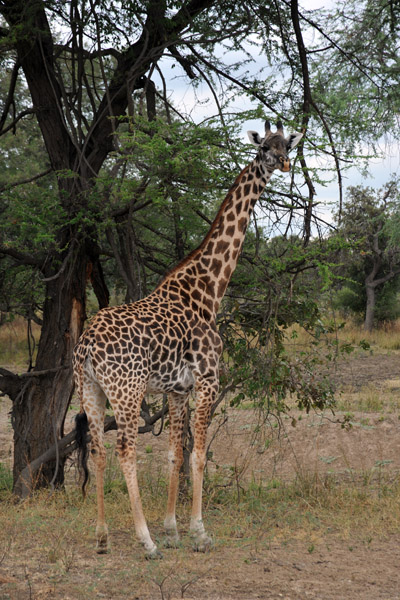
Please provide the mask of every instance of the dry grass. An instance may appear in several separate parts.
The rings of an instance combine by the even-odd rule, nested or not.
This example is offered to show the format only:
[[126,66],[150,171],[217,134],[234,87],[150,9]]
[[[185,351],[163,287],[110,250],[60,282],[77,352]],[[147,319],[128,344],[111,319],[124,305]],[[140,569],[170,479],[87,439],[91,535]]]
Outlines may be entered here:
[[[336,334],[327,334],[326,339],[331,340],[336,339],[340,344],[349,343],[357,347],[367,341],[372,351],[379,352],[390,350],[400,350],[400,319],[393,322],[384,323],[379,327],[370,332],[365,331],[362,326],[350,320],[346,321],[344,327],[340,328]],[[288,348],[307,347],[313,339],[311,335],[302,328],[296,325],[292,325],[286,332],[288,338],[287,342]]]
[[[0,327],[0,366],[11,366],[15,370],[24,370],[28,367],[29,361],[28,331],[26,322],[21,316],[7,322]],[[31,337],[31,346],[33,353],[33,357],[35,357],[40,333],[40,327],[36,324],[32,322],[32,328],[33,340]]]
[[[0,468],[0,585],[2,574],[7,578],[5,598],[16,600],[27,598],[47,599],[128,598],[153,599],[209,597],[198,582],[220,580],[244,564],[254,565],[273,548],[284,548],[299,544],[305,554],[312,554],[317,546],[337,543],[351,548],[357,544],[368,549],[376,541],[400,535],[398,512],[400,497],[400,474],[382,460],[369,469],[336,469],[335,457],[324,457],[325,462],[333,459],[329,471],[323,471],[310,461],[300,461],[292,477],[246,478],[234,468],[211,470],[205,482],[204,503],[205,524],[215,539],[215,551],[206,555],[192,554],[190,537],[186,534],[190,517],[190,498],[181,494],[178,510],[178,527],[183,534],[181,548],[164,550],[164,561],[146,564],[134,536],[131,512],[125,484],[114,454],[114,447],[109,447],[105,487],[107,517],[111,534],[112,552],[105,556],[97,556],[94,551],[96,508],[93,482],[88,498],[84,501],[72,476],[63,492],[42,491],[24,503],[16,505],[10,491],[10,474],[5,467]],[[372,414],[382,420],[400,413],[400,379],[393,379],[377,386],[371,384],[355,389],[344,386],[338,401],[337,411],[354,415],[366,429]],[[140,490],[150,529],[158,543],[164,542],[162,522],[166,497],[166,480],[157,453],[150,452],[140,457]],[[0,329],[1,364],[23,365],[24,324],[14,323]],[[374,333],[368,339],[376,354],[395,351],[400,331],[400,324]],[[340,337],[356,344],[367,335],[353,326],[340,331]],[[297,345],[310,343],[307,335],[300,332],[293,342]],[[216,566],[222,562],[226,567],[224,573],[216,572]]]
[[396,320],[396,321],[383,324],[371,332],[364,331],[361,326],[358,326],[350,322],[345,326],[340,334],[339,339],[345,339],[354,344],[358,344],[364,340],[368,342],[374,351],[396,350],[400,350],[400,320]]
[[350,412],[354,411],[366,413],[400,413],[400,397],[398,391],[400,387],[400,380],[392,380],[389,384],[383,385],[380,389],[367,385],[355,390],[343,390],[337,397],[336,409],[345,412]]
[[[159,563],[146,563],[142,557],[142,550],[134,539],[131,514],[124,484],[114,460],[110,456],[106,492],[106,510],[111,533],[112,552],[102,558],[94,553],[95,497],[92,490],[87,500],[83,501],[76,487],[68,487],[63,493],[43,491],[17,507],[8,494],[0,504],[0,564],[15,579],[15,594],[4,598],[123,598],[191,598],[191,588],[212,571],[215,557],[240,555],[244,562],[256,560],[256,556],[264,556],[272,546],[300,543],[310,554],[324,540],[339,540],[347,545],[362,544],[367,546],[377,539],[399,533],[398,510],[400,488],[398,479],[369,477],[365,474],[347,482],[341,481],[334,475],[320,476],[314,473],[299,473],[289,485],[276,480],[261,484],[253,482],[242,487],[239,495],[234,480],[230,485],[215,478],[207,480],[205,488],[205,503],[206,525],[216,538],[216,547],[210,555],[192,555],[190,536],[183,534],[181,548],[164,551],[164,560]],[[141,484],[143,500],[150,528],[157,542],[162,545],[163,538],[162,517],[165,499],[165,480],[155,466],[153,457],[148,457]],[[181,497],[179,508],[179,529],[185,533],[189,520],[189,500]],[[129,590],[136,590],[132,597]],[[12,583],[7,587],[12,592]],[[29,588],[34,592],[30,597]]]

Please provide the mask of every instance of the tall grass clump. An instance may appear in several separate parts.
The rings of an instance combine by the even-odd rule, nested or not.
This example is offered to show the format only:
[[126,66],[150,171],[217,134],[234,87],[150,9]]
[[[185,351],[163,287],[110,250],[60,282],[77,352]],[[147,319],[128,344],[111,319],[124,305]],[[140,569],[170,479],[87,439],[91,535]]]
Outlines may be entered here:
[[[372,349],[373,351],[392,350],[400,350],[400,318],[394,321],[382,322],[370,332],[364,330],[361,324],[352,319],[345,319],[336,330],[325,337],[335,339],[338,345],[343,344],[350,344],[357,348],[364,350]],[[288,347],[293,349],[306,347],[314,340],[309,331],[297,325],[292,325],[287,331],[288,337]]]
[[0,501],[8,498],[12,491],[13,482],[13,478],[11,469],[4,464],[0,462]]
[[364,340],[369,343],[371,347],[374,351],[385,350],[396,350],[400,349],[400,319],[393,321],[384,322],[375,327],[371,332],[365,331],[362,326],[351,320],[346,322],[340,335],[342,337],[354,344],[359,344]]
[[36,355],[37,348],[37,344],[40,334],[40,326],[31,321],[30,323],[22,317],[18,316],[14,318],[10,316],[7,321],[0,326],[0,364],[5,366],[11,365],[15,368],[28,368],[30,359],[33,363]]
[[233,478],[230,482],[221,479],[219,475],[207,483],[206,494],[207,509],[205,515],[212,521],[211,530],[215,532],[216,538],[227,544],[238,538],[241,544],[256,537],[265,541],[305,537],[316,530],[321,537],[332,532],[341,539],[350,536],[379,536],[400,532],[400,524],[397,517],[397,509],[400,498],[400,482],[399,477],[390,476],[377,468],[368,473],[353,473],[351,477],[340,478],[335,473],[321,474],[310,471],[298,472],[292,481],[273,480],[264,482],[253,480],[246,484],[241,484],[239,494],[237,481]]

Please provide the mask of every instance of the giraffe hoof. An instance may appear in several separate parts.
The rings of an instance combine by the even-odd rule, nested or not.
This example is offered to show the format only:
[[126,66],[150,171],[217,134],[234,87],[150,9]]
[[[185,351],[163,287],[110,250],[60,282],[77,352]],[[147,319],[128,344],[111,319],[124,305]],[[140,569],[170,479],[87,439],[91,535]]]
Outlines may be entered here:
[[167,535],[167,536],[164,541],[163,545],[167,548],[177,548],[181,546],[181,542],[178,534],[174,535]]
[[99,554],[107,554],[109,550],[109,546],[108,545],[107,540],[98,540],[96,546],[96,552]]
[[105,554],[109,551],[108,538],[108,531],[107,526],[97,526],[96,531],[96,552],[99,554]]
[[153,550],[146,552],[145,556],[146,560],[161,560],[163,557],[162,553],[156,548],[153,549]]
[[203,534],[194,540],[193,546],[193,550],[196,552],[200,552],[204,553],[210,551],[211,548],[213,544],[213,539],[208,536],[209,535]]

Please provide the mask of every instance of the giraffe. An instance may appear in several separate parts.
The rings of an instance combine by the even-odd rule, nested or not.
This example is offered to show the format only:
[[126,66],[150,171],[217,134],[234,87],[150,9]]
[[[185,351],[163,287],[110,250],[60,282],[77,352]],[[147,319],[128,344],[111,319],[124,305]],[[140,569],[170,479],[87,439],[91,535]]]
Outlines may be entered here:
[[84,488],[87,478],[86,431],[91,435],[90,453],[95,466],[98,516],[96,529],[97,553],[108,552],[108,530],[105,520],[103,483],[106,460],[103,425],[107,397],[114,412],[118,430],[116,450],[127,485],[137,537],[144,547],[146,558],[157,558],[161,555],[150,535],[142,508],[137,479],[136,448],[141,402],[146,393],[168,393],[170,422],[168,459],[169,465],[169,479],[167,507],[164,523],[167,546],[176,547],[179,543],[175,512],[180,468],[183,461],[182,435],[189,394],[194,388],[196,399],[194,422],[194,445],[192,455],[192,476],[193,492],[190,530],[196,551],[207,551],[213,543],[202,521],[202,489],[205,460],[206,437],[211,411],[219,387],[218,362],[223,347],[214,319],[239,257],[252,210],[275,169],[288,173],[290,166],[288,152],[296,146],[303,134],[295,132],[285,138],[282,124],[279,120],[274,134],[267,120],[263,139],[254,131],[248,131],[249,140],[259,149],[254,159],[237,177],[222,204],[206,236],[200,245],[167,274],[155,290],[147,297],[134,303],[101,309],[83,333],[74,351],[74,374],[82,408],[76,420],[77,440],[81,448],[81,466],[85,474]]

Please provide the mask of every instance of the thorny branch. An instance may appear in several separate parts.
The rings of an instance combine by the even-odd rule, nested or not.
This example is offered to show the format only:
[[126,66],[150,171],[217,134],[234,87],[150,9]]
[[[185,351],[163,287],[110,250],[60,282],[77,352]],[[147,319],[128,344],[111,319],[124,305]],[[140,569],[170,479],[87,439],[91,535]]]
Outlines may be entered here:
[[[303,98],[302,121],[302,131],[306,134],[310,113],[310,109],[312,102],[312,97],[310,85],[310,81],[307,58],[299,21],[298,0],[291,0],[291,16],[293,25],[295,32],[301,66],[303,81]],[[309,192],[309,198],[305,213],[304,230],[304,245],[307,245],[311,236],[311,223],[313,207],[313,200],[315,195],[315,191],[304,155],[304,139],[303,137],[298,146],[298,153],[304,176]]]

